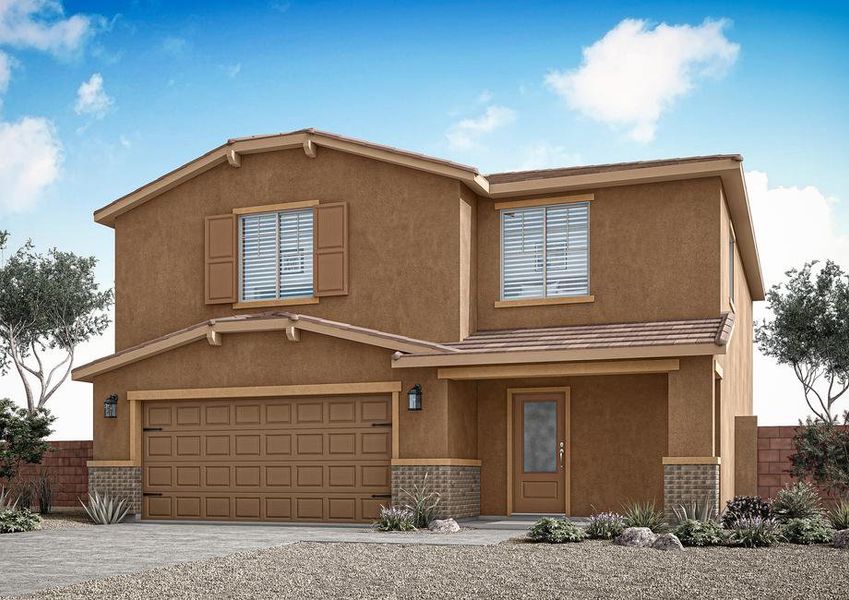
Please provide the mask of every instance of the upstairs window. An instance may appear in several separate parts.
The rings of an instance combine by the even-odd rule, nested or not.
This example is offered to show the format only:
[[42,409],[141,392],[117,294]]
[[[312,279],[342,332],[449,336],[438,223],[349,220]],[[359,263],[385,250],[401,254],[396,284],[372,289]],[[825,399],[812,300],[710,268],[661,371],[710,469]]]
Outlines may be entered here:
[[240,270],[240,301],[272,300],[313,297],[313,228],[314,214],[312,208],[295,210],[242,215],[239,222]]
[[502,300],[582,296],[589,295],[589,202],[512,209],[501,210]]

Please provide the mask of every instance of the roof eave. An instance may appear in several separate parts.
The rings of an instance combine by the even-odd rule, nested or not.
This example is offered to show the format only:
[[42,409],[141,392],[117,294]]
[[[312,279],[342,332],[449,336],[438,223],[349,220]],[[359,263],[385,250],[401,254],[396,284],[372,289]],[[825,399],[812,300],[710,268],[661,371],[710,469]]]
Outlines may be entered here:
[[707,344],[676,344],[569,349],[482,351],[465,351],[454,353],[410,354],[394,357],[392,368],[409,368],[522,364],[649,358],[669,358],[693,356],[708,356],[726,354],[726,347],[711,343]]

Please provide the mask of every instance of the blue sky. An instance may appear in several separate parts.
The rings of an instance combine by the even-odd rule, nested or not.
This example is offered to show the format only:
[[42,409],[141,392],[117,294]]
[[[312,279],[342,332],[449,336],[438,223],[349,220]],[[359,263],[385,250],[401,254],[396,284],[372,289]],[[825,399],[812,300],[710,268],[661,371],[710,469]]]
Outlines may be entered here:
[[[0,142],[7,142],[0,160],[0,228],[11,230],[13,247],[29,236],[42,248],[53,245],[101,258],[99,276],[106,286],[112,282],[112,230],[92,223],[91,211],[232,137],[312,126],[472,164],[486,171],[734,152],[744,154],[752,199],[767,279],[808,258],[833,256],[849,267],[849,168],[849,9],[839,3],[742,2],[583,2],[463,3],[205,2],[201,11],[179,2],[58,2],[54,0],[0,0],[0,51],[10,66],[5,86],[0,55]],[[669,94],[651,97],[638,79],[629,84],[607,78],[609,62],[585,58],[584,49],[592,48],[634,58],[636,67],[657,76]],[[756,395],[766,420],[791,422],[801,415],[799,394],[770,387],[773,370],[761,371]],[[31,185],[24,199],[8,192],[28,159],[16,142],[29,135],[21,123],[26,119],[45,139],[31,142],[36,152],[46,144],[46,167],[34,166]],[[800,222],[793,208],[811,213],[803,237],[784,235]],[[655,116],[628,119],[639,104]],[[784,394],[780,410],[760,398]],[[628,29],[627,19],[644,21]]]

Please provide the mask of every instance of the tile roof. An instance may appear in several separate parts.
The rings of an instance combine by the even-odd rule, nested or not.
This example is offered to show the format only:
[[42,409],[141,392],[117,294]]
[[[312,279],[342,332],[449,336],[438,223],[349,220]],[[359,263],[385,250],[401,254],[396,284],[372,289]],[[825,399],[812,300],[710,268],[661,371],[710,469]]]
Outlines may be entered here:
[[446,345],[461,352],[507,352],[541,350],[571,350],[693,344],[712,344],[723,346],[727,343],[733,328],[734,313],[727,313],[719,317],[703,319],[577,326],[479,331],[461,342]]
[[738,154],[719,154],[712,155],[685,157],[666,159],[592,165],[547,169],[523,171],[506,172],[489,174],[485,176],[490,184],[498,184],[576,175],[580,175],[654,167],[684,164],[714,160],[730,160],[743,161],[742,156]]

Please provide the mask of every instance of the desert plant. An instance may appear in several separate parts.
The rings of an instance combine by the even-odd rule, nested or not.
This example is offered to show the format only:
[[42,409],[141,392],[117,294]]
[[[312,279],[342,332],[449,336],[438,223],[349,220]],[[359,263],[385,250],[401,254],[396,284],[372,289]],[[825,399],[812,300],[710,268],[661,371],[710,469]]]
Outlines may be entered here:
[[9,490],[4,486],[0,486],[0,513],[9,510],[15,510],[18,504],[18,500],[17,496],[13,494],[11,490]]
[[802,544],[807,545],[821,543],[828,543],[832,541],[835,533],[821,517],[815,517],[813,518],[792,518],[786,521],[781,530],[781,535],[785,541],[795,544]]
[[[19,408],[7,398],[0,398],[0,478],[11,481],[17,476],[23,464],[39,464],[50,446],[44,439],[52,433],[50,426],[55,419],[47,410],[39,409],[32,414],[23,408]],[[3,350],[2,335],[0,335],[0,376],[3,371]],[[0,330],[2,330],[2,318],[0,318]]]
[[0,512],[0,534],[34,531],[40,528],[41,518],[39,515],[32,513],[29,509],[21,508],[22,509],[10,510]]
[[839,496],[849,496],[849,425],[849,411],[843,415],[843,428],[834,423],[808,419],[805,424],[797,428],[793,441],[795,453],[790,456],[792,474],[800,480],[808,479],[825,489]]
[[113,496],[106,494],[101,495],[97,490],[87,495],[89,500],[87,504],[80,501],[88,515],[95,524],[99,524],[106,525],[118,523],[123,520],[129,511],[130,507],[129,503],[126,499]]
[[587,532],[567,519],[562,518],[542,517],[529,529],[528,538],[535,542],[554,543],[559,543],[580,542],[587,538]]
[[771,504],[759,496],[736,496],[732,500],[728,501],[721,517],[721,523],[726,529],[730,529],[739,519],[750,519],[754,518],[769,519],[772,517]]
[[686,504],[683,504],[673,508],[673,512],[678,523],[682,523],[689,520],[699,521],[704,523],[717,521],[718,514],[716,505],[710,497],[705,497],[702,501],[694,500]]
[[842,530],[849,529],[849,500],[840,500],[828,511],[828,518],[835,530]]
[[381,506],[380,509],[378,519],[374,524],[375,528],[381,531],[411,531],[416,529],[414,525],[414,515],[409,509],[402,507],[387,507]]
[[49,514],[52,509],[53,491],[52,480],[47,471],[43,469],[39,474],[37,479],[34,483],[37,498],[38,510],[39,514]]
[[645,502],[631,502],[623,507],[624,523],[625,527],[646,527],[650,529],[654,532],[662,532],[667,529],[667,525],[663,519],[663,513],[657,509],[654,501],[647,501]]
[[774,519],[756,516],[754,517],[742,517],[737,519],[731,527],[728,537],[729,544],[750,548],[771,546],[781,540],[781,532],[779,526]]
[[590,518],[586,531],[587,535],[592,539],[612,539],[620,535],[625,528],[623,515],[611,512],[603,512],[601,513],[593,514]]
[[822,517],[823,512],[821,499],[817,489],[802,480],[780,490],[776,495],[772,503],[772,513],[775,519],[782,523],[794,519],[810,519]]
[[425,475],[421,484],[413,484],[411,491],[401,490],[402,494],[409,500],[403,507],[409,509],[413,515],[413,523],[416,528],[426,529],[432,520],[436,517],[437,509],[440,499],[439,493],[430,489],[428,481],[428,474]]
[[725,533],[721,526],[715,521],[710,520],[688,519],[683,519],[674,530],[674,533],[679,539],[684,546],[696,546],[698,547],[722,545],[725,541]]
[[21,508],[26,508],[28,509],[32,507],[34,498],[34,488],[32,482],[28,480],[22,480],[19,478],[16,482],[14,489],[18,500],[18,506]]

